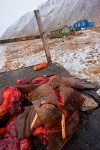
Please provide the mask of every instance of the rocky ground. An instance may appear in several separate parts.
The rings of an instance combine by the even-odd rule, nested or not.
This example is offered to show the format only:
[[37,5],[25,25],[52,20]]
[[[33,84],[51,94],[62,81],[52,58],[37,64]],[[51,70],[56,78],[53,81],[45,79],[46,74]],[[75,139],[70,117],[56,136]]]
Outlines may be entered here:
[[[92,81],[99,82],[100,82],[100,28],[95,28],[93,29],[77,31],[75,35],[72,35],[64,38],[63,42],[61,38],[49,40],[49,47],[53,63],[54,62],[56,62],[60,64],[64,67],[73,75],[77,76],[81,78],[86,78]],[[45,54],[43,46],[41,39],[37,39],[35,40],[34,40],[9,44],[4,45],[0,46],[1,50],[0,56],[1,63],[0,64],[0,72],[2,72],[10,70],[14,70],[14,69],[33,65],[46,61]]]

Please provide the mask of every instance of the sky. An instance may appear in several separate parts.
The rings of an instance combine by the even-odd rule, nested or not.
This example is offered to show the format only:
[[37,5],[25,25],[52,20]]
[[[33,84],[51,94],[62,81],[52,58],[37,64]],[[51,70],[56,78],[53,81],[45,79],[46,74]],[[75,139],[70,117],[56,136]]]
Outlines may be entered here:
[[48,0],[0,0],[0,37],[4,32],[11,24],[15,23],[16,20],[26,13],[34,10],[37,9],[38,6],[47,1]]

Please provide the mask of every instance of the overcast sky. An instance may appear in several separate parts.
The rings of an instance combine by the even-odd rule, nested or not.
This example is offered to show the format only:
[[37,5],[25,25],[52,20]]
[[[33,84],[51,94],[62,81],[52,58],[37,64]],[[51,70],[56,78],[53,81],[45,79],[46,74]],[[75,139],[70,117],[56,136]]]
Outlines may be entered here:
[[46,0],[0,0],[0,36],[2,35],[7,28],[8,27],[12,24],[19,18],[26,13],[30,11],[33,11],[34,10],[40,5],[44,2],[48,1]]

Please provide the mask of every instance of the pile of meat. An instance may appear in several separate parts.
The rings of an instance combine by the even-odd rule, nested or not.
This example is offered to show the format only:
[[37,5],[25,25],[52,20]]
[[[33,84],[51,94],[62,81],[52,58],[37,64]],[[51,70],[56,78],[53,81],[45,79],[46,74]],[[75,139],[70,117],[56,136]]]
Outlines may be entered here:
[[32,77],[25,80],[17,80],[17,85],[14,87],[7,87],[1,90],[0,95],[0,150],[12,150],[10,149],[19,150],[28,150],[35,149],[34,144],[33,144],[35,139],[44,145],[46,145],[48,150],[57,150],[55,149],[61,150],[67,140],[71,138],[73,134],[76,130],[79,122],[79,112],[80,110],[84,111],[95,108],[99,105],[92,99],[86,96],[81,93],[81,90],[86,89],[95,89],[96,85],[86,81],[75,78],[70,78],[55,76],[48,77],[42,76],[38,76],[36,77]]

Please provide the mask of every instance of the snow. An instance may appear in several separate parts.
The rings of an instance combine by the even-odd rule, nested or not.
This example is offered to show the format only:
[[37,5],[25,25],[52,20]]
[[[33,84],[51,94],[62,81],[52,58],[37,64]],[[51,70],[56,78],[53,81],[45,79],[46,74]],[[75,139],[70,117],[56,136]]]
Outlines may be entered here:
[[6,46],[0,46],[0,70],[4,65],[6,61],[5,52],[5,50]]
[[[24,26],[26,26],[30,21],[33,17],[34,12],[28,12],[28,13],[24,15],[20,18],[18,22],[20,25],[21,26],[16,26],[17,32],[24,28]],[[15,25],[14,24],[14,26],[15,26]]]
[[[47,0],[46,2],[41,5],[36,9],[39,9],[40,11],[41,18],[43,22],[44,31],[45,30],[48,32],[54,30],[58,28],[62,28],[65,25],[69,26],[76,22],[77,21],[86,18],[90,21],[96,22],[95,23],[95,25],[100,25],[100,8],[99,10],[100,6],[99,0],[92,1],[92,4],[90,0],[86,1],[82,0]],[[34,35],[38,33],[37,23],[35,17],[33,10],[32,12],[27,13],[20,18],[12,25],[5,31],[1,38],[4,39],[16,37],[22,36],[20,37],[28,36],[33,34]],[[93,13],[94,12],[96,13]]]
[[0,46],[0,55],[5,47],[4,46]]
[[[62,39],[56,39],[50,40],[50,44],[51,43],[49,48],[50,50],[52,61],[55,62],[59,63],[61,65],[71,73],[72,75],[77,76],[81,78],[86,78],[89,80],[93,81],[100,82],[100,33],[88,30],[83,30],[79,32],[74,36],[69,36],[65,38],[62,48]],[[14,44],[10,44],[5,51],[6,51],[6,57],[7,59],[5,64],[5,56],[2,52],[3,58],[4,56],[4,61],[2,64],[2,68],[0,68],[1,72],[4,71],[13,70],[18,68],[30,66],[41,63],[46,61],[45,53],[43,47],[42,48],[42,43],[40,39],[38,39],[31,41],[21,42]]]

